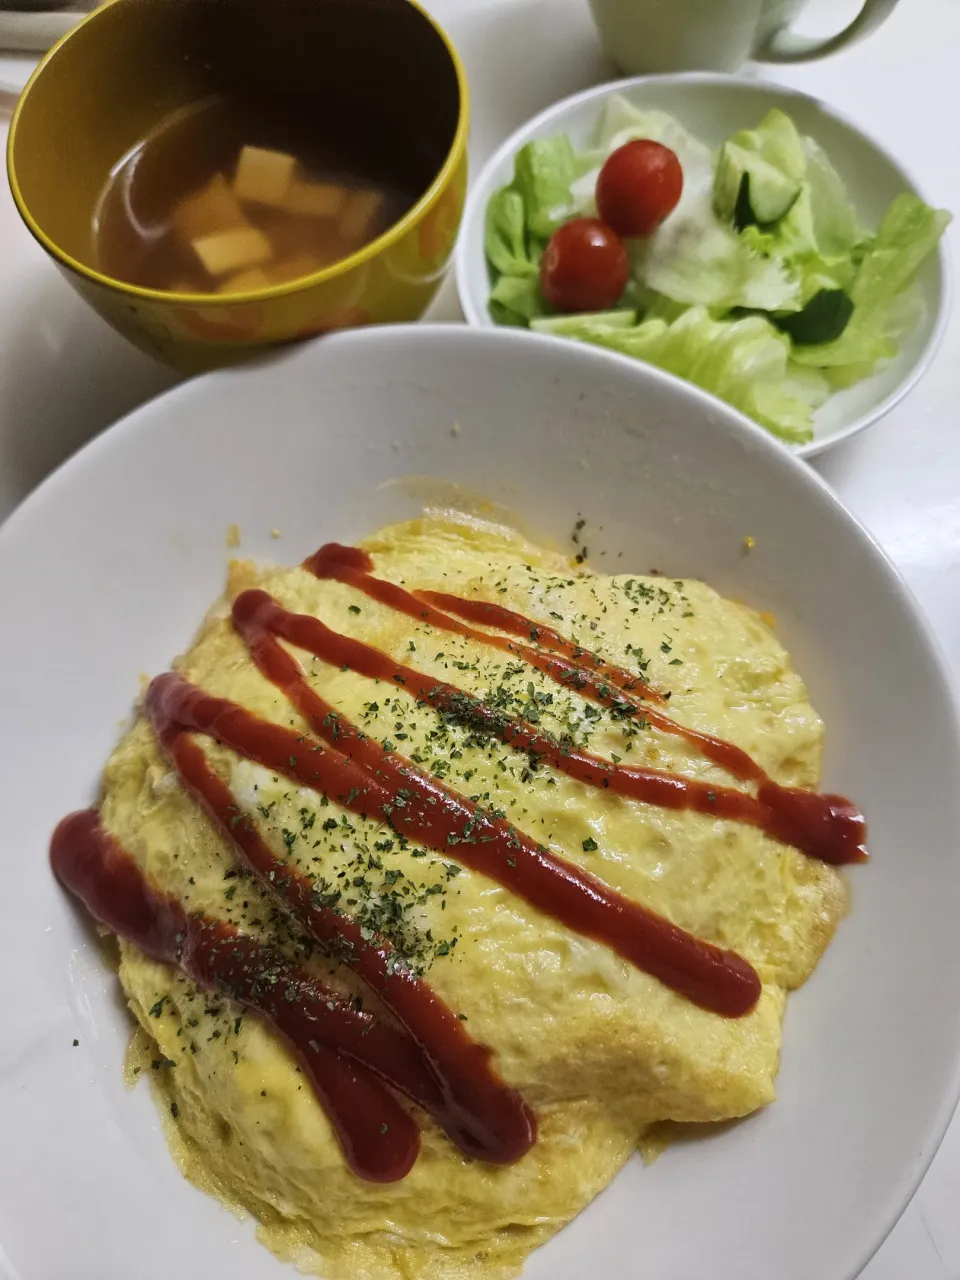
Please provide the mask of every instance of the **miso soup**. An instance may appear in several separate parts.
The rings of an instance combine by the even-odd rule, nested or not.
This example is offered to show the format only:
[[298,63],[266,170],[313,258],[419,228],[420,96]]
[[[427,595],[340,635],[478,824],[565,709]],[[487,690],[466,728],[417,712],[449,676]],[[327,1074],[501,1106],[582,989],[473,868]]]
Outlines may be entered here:
[[226,294],[267,288],[314,273],[356,252],[404,215],[417,198],[416,189],[405,185],[391,147],[378,148],[375,129],[358,134],[342,116],[338,119],[231,102],[223,97],[212,97],[179,111],[130,150],[113,170],[99,203],[94,223],[95,254],[100,271],[136,285],[164,291]]

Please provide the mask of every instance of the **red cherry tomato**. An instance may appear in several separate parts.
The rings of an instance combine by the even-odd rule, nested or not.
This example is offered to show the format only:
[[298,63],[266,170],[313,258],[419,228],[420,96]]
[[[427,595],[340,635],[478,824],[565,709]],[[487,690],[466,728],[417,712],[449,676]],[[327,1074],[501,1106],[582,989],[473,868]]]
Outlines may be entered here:
[[629,263],[625,247],[617,234],[601,220],[580,217],[566,223],[555,232],[548,243],[541,262],[540,281],[542,293],[551,306],[562,312],[585,312],[603,310],[615,304],[623,292],[629,276]]
[[625,144],[611,154],[601,168],[596,187],[596,201],[599,214],[619,235],[626,237],[647,237],[673,211],[680,199],[683,187],[683,172],[676,154],[668,148],[652,140],[635,140]]

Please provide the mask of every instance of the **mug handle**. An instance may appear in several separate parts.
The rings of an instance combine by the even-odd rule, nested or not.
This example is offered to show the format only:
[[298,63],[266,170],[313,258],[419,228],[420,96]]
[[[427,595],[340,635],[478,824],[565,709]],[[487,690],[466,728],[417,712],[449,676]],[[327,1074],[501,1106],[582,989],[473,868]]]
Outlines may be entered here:
[[866,0],[860,13],[845,29],[831,37],[820,39],[801,36],[787,29],[773,33],[752,56],[758,60],[779,63],[789,63],[817,59],[830,55],[844,46],[865,36],[878,27],[890,15],[898,0]]

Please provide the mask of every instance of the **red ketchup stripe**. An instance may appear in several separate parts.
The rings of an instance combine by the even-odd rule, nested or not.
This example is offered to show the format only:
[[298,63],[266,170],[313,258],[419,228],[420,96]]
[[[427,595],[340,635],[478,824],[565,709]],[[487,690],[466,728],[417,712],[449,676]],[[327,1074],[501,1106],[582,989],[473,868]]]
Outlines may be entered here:
[[[664,694],[647,683],[631,677],[624,669],[609,666],[594,655],[527,618],[525,632],[531,639],[546,634],[551,650],[555,640],[568,660],[564,663],[554,657],[549,659],[550,670],[544,663],[542,650],[526,644],[515,644],[484,631],[472,631],[473,638],[513,653],[598,704],[610,707],[628,707],[661,731],[681,738],[699,748],[706,757],[743,781],[761,781],[766,775],[747,753],[727,741],[682,725],[649,705],[651,701],[665,703]],[[418,592],[415,599],[431,600],[459,618],[479,621],[514,634],[523,616],[497,605],[430,591]],[[557,668],[566,673],[556,677]]]
[[470,599],[430,590],[416,592],[417,597],[464,621],[478,623],[530,641],[536,645],[538,650],[547,650],[570,659],[580,670],[584,668],[606,684],[626,693],[637,693],[645,700],[663,703],[663,694],[641,677],[606,661],[589,650],[562,636],[555,630],[500,605],[476,599]]
[[[533,906],[576,931],[611,947],[622,957],[706,1009],[734,1018],[752,1010],[761,992],[756,971],[741,956],[694,937],[661,916],[609,889],[601,882],[538,845],[506,821],[493,816],[362,733],[310,688],[297,661],[273,638],[277,628],[300,647],[322,649],[336,663],[340,638],[315,618],[288,614],[263,591],[246,591],[234,603],[233,619],[261,672],[286,694],[319,736],[337,751],[326,753],[297,733],[261,722],[242,709],[192,691],[209,706],[203,730],[274,771],[327,792],[350,810],[383,818],[400,834],[450,856],[512,890]],[[355,772],[370,780],[364,788],[354,784]]]
[[[422,592],[414,594],[397,585],[371,575],[373,561],[364,550],[328,543],[302,565],[320,579],[332,579],[353,587],[381,603],[418,620],[519,657],[560,684],[602,705],[630,707],[662,732],[677,735],[699,748],[707,758],[742,780],[758,781],[766,776],[746,752],[728,742],[681,725],[649,705],[651,700],[664,701],[664,695],[650,686],[634,680],[634,693],[623,686],[631,677],[624,671],[625,682],[611,689],[614,680],[598,671],[594,654],[574,659],[560,653],[542,649],[476,628],[429,603],[436,593]],[[444,601],[458,601],[458,611],[473,616],[477,602],[444,595]],[[568,652],[576,652],[577,646],[551,632]],[[541,625],[527,619],[527,634],[541,632]],[[508,620],[521,617],[505,609]],[[492,615],[497,606],[487,605],[485,610]]]
[[[748,754],[732,744],[681,725],[649,705],[651,700],[664,701],[664,694],[636,680],[633,687],[643,692],[631,692],[620,684],[612,690],[610,677],[597,671],[595,655],[574,659],[476,628],[431,605],[429,591],[414,594],[397,585],[371,575],[372,559],[360,549],[328,543],[302,565],[320,579],[332,579],[360,590],[369,597],[418,620],[519,657],[560,684],[602,705],[629,707],[661,731],[675,735],[699,747],[705,756],[740,779],[757,781],[765,776]],[[459,601],[460,610],[472,614],[475,601]],[[578,647],[551,632],[570,653]],[[528,619],[527,634],[541,631],[540,625]],[[520,617],[505,610],[509,618]],[[443,596],[448,601],[457,597]]]
[[420,1103],[464,1153],[495,1163],[510,1163],[524,1154],[535,1141],[535,1120],[518,1093],[505,1085],[491,1065],[491,1052],[469,1035],[458,1018],[425,983],[402,966],[395,968],[389,945],[365,941],[360,928],[347,914],[319,904],[310,879],[275,855],[189,735],[190,731],[211,735],[268,768],[339,798],[354,794],[353,810],[363,812],[388,805],[389,793],[339,751],[329,751],[285,729],[265,723],[233,704],[206,695],[170,672],[152,681],[146,699],[147,713],[186,787],[201,801],[235,847],[240,858],[284,909],[294,914],[316,940],[361,977],[400,1021],[430,1074],[410,1096]]
[[132,942],[150,959],[177,966],[202,987],[227,997],[259,1015],[297,1056],[330,1119],[352,1171],[363,1179],[381,1182],[398,1180],[411,1170],[420,1146],[418,1127],[378,1076],[414,1097],[430,1093],[432,1082],[408,1041],[384,1023],[356,1010],[352,1003],[287,962],[283,956],[225,922],[197,913],[188,915],[178,901],[154,887],[131,858],[104,829],[96,812],[87,809],[65,817],[53,833],[50,855],[55,876],[101,924]]
[[[318,577],[335,579],[413,618],[514,654],[566,686],[607,706],[627,706],[649,723],[698,747],[703,754],[735,777],[758,784],[756,798],[730,788],[710,786],[661,771],[612,766],[588,754],[555,755],[560,749],[541,735],[528,735],[541,743],[531,748],[568,774],[661,807],[688,809],[747,822],[814,858],[836,865],[866,861],[866,824],[858,808],[841,796],[785,787],[773,781],[747,753],[731,743],[681,725],[648,705],[647,698],[664,696],[549,629],[499,605],[433,592],[413,593],[371,575],[372,559],[363,550],[328,543],[303,565]],[[475,628],[460,619],[472,620],[547,642],[550,653]],[[432,602],[442,604],[458,617],[439,611]],[[522,743],[523,728],[519,736],[512,731],[511,743]]]

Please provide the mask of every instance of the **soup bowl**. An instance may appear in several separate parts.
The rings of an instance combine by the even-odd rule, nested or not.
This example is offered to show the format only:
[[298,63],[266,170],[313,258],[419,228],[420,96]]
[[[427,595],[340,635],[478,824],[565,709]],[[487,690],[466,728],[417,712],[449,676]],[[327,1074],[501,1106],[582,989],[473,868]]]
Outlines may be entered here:
[[[467,87],[462,65],[449,39],[415,0],[136,0],[113,0],[72,30],[42,61],[18,102],[9,133],[8,171],[14,199],[27,226],[81,295],[114,327],[145,351],[189,373],[233,363],[271,347],[344,327],[418,319],[443,280],[459,227],[466,186]],[[105,272],[99,258],[95,228],[100,201],[111,177],[133,150],[176,114],[214,95],[238,102],[247,115],[288,113],[301,127],[306,119],[360,122],[359,128],[384,130],[383,151],[394,158],[415,198],[407,213],[365,247],[320,271],[271,287],[224,295],[147,289]]]

